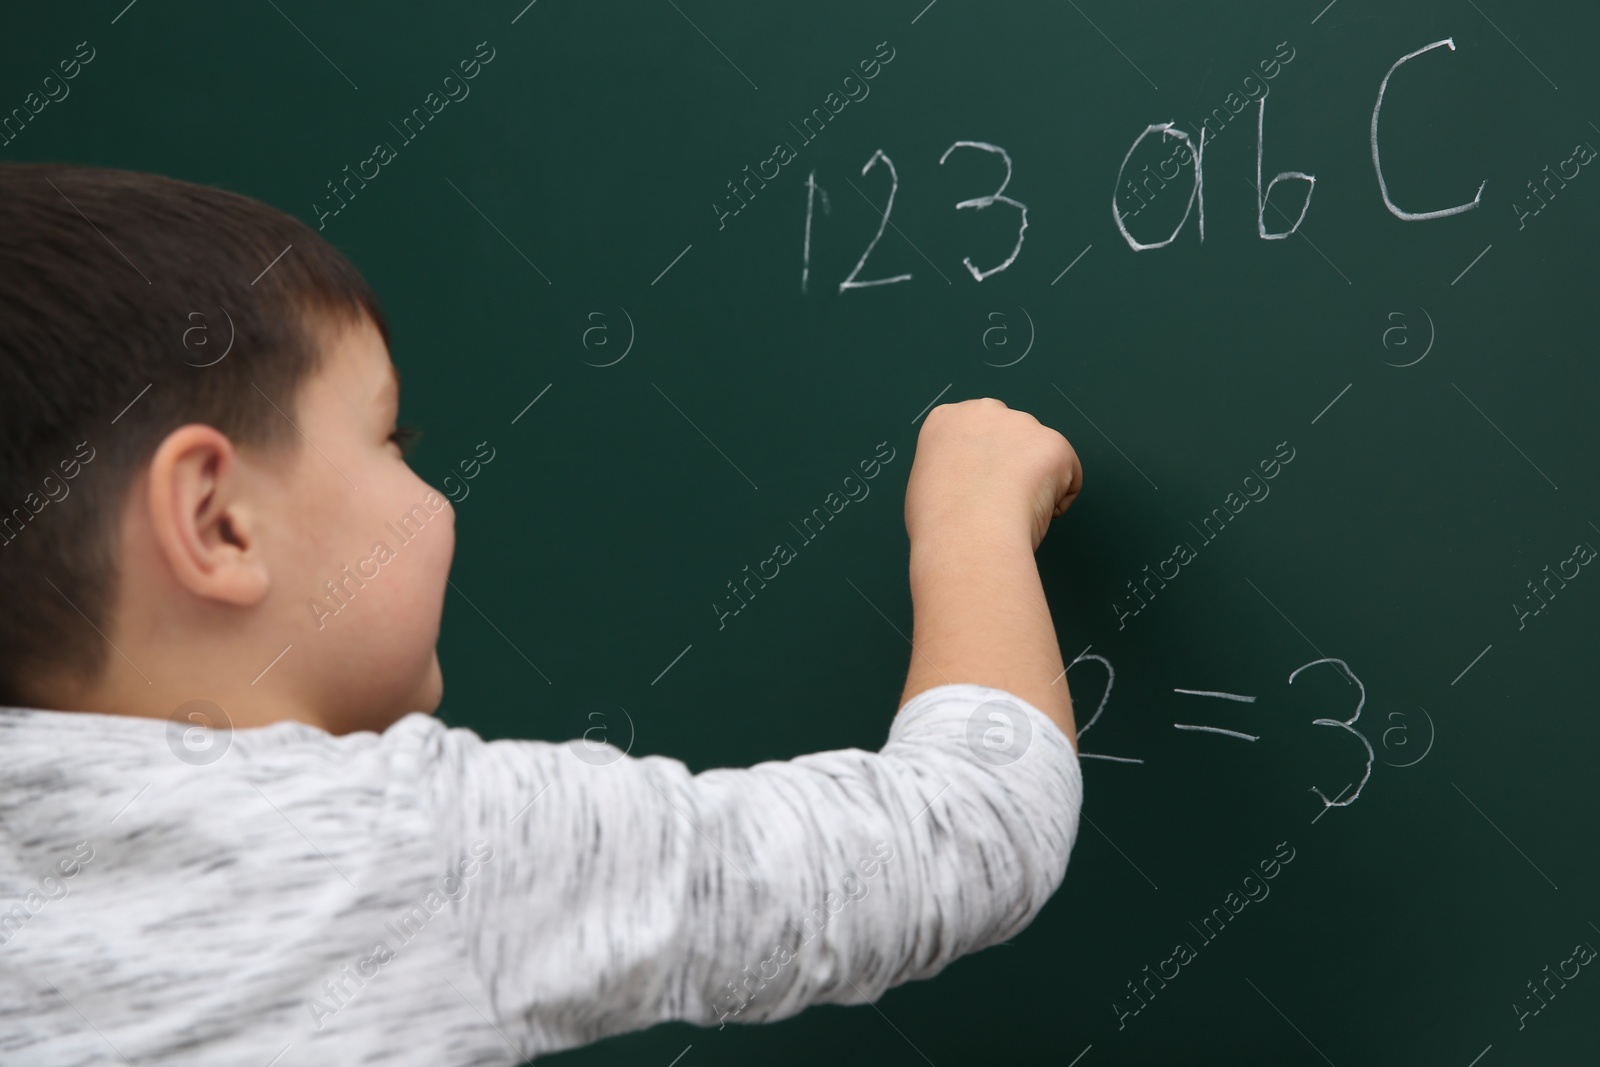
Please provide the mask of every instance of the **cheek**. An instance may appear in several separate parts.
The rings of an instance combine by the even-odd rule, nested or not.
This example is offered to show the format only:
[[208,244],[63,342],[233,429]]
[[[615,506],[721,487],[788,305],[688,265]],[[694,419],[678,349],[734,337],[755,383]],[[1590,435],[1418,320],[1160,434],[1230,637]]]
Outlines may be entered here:
[[[423,502],[434,491],[406,468],[388,464],[366,470],[359,480],[362,492],[350,499],[360,505],[332,517],[323,530],[312,575],[313,595],[320,595],[325,578],[352,591],[335,617],[326,620],[322,635],[339,630],[339,640],[353,640],[367,660],[377,657],[396,668],[429,654],[437,639],[447,577],[454,550],[454,512],[447,502],[436,512]],[[380,562],[385,553],[373,551],[379,542],[388,548],[387,562]],[[345,573],[359,577],[359,587]]]
[[[393,617],[384,624],[398,640],[408,643],[423,641],[431,646],[436,634],[455,542],[454,510],[443,496],[413,477],[392,499],[391,514],[377,520],[384,533],[383,540],[395,551],[392,560],[380,568],[379,577],[368,587],[381,593],[378,604]],[[424,501],[432,492],[445,506],[433,512]],[[402,517],[411,520],[402,526]]]
[[[341,568],[347,565],[354,574],[361,559],[370,554],[374,541],[381,538],[393,545],[393,538],[370,517],[371,505],[366,499],[368,486],[357,481],[366,492],[358,492],[334,473],[334,484],[320,484],[312,479],[301,479],[268,513],[275,528],[271,551],[274,585],[289,601],[296,620],[307,622],[322,639],[332,627],[329,619],[319,631],[311,604],[339,605],[328,593],[327,583],[337,588],[345,578]],[[355,592],[352,602],[372,591],[370,580],[364,590],[350,583]]]

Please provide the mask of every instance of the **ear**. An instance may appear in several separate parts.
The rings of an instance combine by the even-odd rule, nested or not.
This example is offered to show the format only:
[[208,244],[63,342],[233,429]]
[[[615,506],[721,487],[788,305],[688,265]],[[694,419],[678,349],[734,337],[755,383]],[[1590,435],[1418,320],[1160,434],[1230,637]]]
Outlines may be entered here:
[[155,541],[177,581],[197,596],[239,606],[252,606],[263,601],[270,587],[270,575],[261,550],[260,533],[235,446],[226,435],[208,425],[190,424],[171,432],[158,447],[148,471],[148,502]]

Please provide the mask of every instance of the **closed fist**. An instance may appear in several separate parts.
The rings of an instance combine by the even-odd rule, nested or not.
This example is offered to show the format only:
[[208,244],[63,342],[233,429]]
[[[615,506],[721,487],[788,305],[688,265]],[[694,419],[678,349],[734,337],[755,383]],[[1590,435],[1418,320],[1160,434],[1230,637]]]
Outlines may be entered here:
[[905,520],[911,541],[974,523],[988,530],[1029,536],[1031,548],[1037,550],[1052,520],[1068,508],[1082,487],[1082,469],[1074,449],[1061,433],[1040,423],[1032,414],[1011,409],[995,398],[980,398],[936,406],[929,412],[920,431],[906,493]]

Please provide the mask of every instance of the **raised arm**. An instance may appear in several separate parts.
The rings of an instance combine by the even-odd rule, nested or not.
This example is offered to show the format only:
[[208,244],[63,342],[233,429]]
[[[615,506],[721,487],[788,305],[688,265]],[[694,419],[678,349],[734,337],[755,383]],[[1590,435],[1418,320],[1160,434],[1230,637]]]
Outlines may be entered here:
[[[931,463],[914,468],[908,498],[916,620],[909,694],[879,752],[845,749],[694,775],[677,759],[632,757],[608,746],[484,740],[464,730],[441,731],[424,765],[446,856],[481,838],[495,850],[456,916],[499,1025],[529,1057],[674,1019],[709,1025],[782,1019],[816,1003],[862,1003],[905,981],[932,976],[958,957],[1011,937],[1029,923],[1060,884],[1077,834],[1082,785],[1064,680],[1051,686],[1061,662],[1030,555],[1052,514],[1077,490],[1077,464],[1069,449],[1043,460],[1028,444],[1056,447],[1037,423],[992,401],[978,401],[959,418],[945,418],[961,404],[935,409],[921,436]],[[979,455],[966,472],[940,471],[935,461],[982,425],[987,427],[998,468]],[[1046,503],[1033,541],[1015,503],[1024,481],[1042,470],[1052,482],[1034,495]],[[943,474],[945,487],[964,487],[967,474],[990,482],[994,494],[917,495],[919,474]],[[958,525],[968,511],[991,518]]]
[[1074,450],[1061,434],[991,398],[934,407],[924,422],[906,494],[906,523],[911,542],[910,577],[914,611],[913,651],[902,703],[936,684],[968,681],[1003,688],[1035,705],[1055,722],[1076,747],[1076,730],[1058,642],[1033,556],[1053,518],[1063,513],[1081,489],[1082,471]]

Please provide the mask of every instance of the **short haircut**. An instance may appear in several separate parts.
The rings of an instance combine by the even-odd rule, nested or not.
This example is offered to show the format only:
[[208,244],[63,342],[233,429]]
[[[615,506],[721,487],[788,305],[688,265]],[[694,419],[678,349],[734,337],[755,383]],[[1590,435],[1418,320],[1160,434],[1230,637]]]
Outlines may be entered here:
[[7,595],[0,616],[0,704],[29,704],[36,680],[47,675],[98,678],[114,653],[104,635],[117,594],[120,523],[130,484],[168,434],[187,423],[205,423],[261,454],[289,454],[299,449],[294,402],[300,385],[321,367],[324,340],[367,316],[387,343],[388,329],[375,295],[350,261],[301,221],[249,197],[149,173],[50,163],[0,163],[0,587]]

